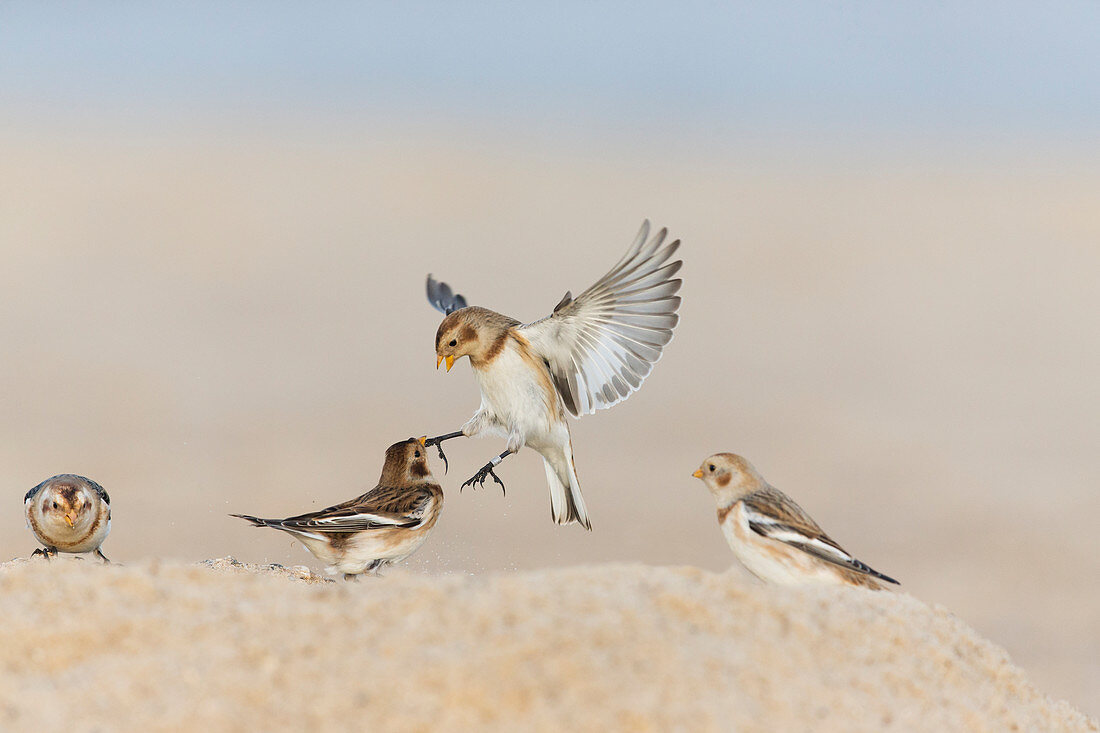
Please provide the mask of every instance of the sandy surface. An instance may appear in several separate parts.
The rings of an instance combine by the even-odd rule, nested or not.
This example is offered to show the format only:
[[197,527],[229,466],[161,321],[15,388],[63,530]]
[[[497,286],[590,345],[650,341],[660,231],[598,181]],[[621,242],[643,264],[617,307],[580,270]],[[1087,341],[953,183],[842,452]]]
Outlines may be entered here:
[[128,730],[363,730],[547,730],[1084,731],[1098,728],[1072,707],[1041,694],[1006,654],[947,611],[903,595],[848,589],[776,589],[750,583],[736,573],[717,574],[693,568],[610,565],[503,574],[423,576],[402,572],[353,584],[303,582],[288,570],[235,567],[223,559],[211,567],[142,563],[126,567],[38,560],[0,567],[0,595],[5,622],[0,629],[0,719],[5,729]]
[[[104,552],[116,562],[234,556],[251,562],[319,566],[295,541],[226,516],[231,511],[284,517],[348,499],[375,483],[384,447],[400,438],[456,429],[478,405],[476,386],[465,362],[448,374],[434,371],[433,336],[440,317],[424,303],[423,277],[430,270],[478,302],[527,320],[541,317],[570,288],[576,294],[617,259],[646,215],[684,239],[684,306],[676,337],[642,391],[615,409],[574,423],[574,452],[595,532],[552,525],[541,462],[523,454],[499,469],[510,491],[456,492],[457,485],[503,446],[489,439],[452,446],[446,510],[411,570],[477,574],[620,562],[726,570],[734,561],[715,523],[711,498],[690,475],[704,456],[721,449],[741,453],[813,515],[838,542],[925,602],[943,604],[1008,651],[1041,689],[1100,715],[1100,457],[1100,291],[1100,159],[1095,151],[1030,144],[824,146],[812,141],[732,140],[712,149],[689,141],[624,139],[613,144],[477,136],[450,127],[199,122],[174,130],[0,118],[0,463],[6,500],[0,513],[0,559],[28,556],[35,546],[21,514],[25,490],[57,472],[78,472],[102,482],[113,498],[114,526]],[[44,595],[35,610],[57,611]]]

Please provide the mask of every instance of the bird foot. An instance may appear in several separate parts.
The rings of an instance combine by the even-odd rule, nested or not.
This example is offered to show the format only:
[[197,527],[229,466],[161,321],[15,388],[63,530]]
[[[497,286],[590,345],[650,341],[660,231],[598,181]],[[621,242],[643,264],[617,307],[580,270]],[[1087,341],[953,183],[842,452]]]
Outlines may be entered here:
[[462,430],[430,438],[425,439],[422,444],[426,447],[433,446],[437,448],[440,458],[444,461],[445,467],[445,474],[449,469],[449,465],[445,454],[442,448],[442,442],[461,437],[467,437]]
[[501,486],[503,492],[506,496],[506,488],[504,482],[497,476],[493,470],[493,464],[489,463],[484,466],[472,477],[463,483],[460,487],[460,491],[468,485],[472,488],[476,482],[482,489],[487,478],[491,477],[495,482]]
[[32,558],[36,556],[41,555],[47,560],[49,560],[57,554],[57,550],[54,548],[38,548],[33,552],[31,556]]
[[445,473],[447,473],[449,469],[449,462],[443,450],[442,445],[443,440],[439,438],[432,438],[426,440],[424,444],[426,448],[434,445],[437,449],[439,457],[445,463]]

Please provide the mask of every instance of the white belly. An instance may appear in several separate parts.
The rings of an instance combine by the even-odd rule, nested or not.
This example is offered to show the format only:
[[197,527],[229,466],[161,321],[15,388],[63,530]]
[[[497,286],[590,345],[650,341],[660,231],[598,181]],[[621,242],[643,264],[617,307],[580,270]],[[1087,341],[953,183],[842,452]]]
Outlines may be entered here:
[[833,572],[821,561],[804,552],[758,535],[750,528],[743,511],[743,505],[738,502],[722,524],[723,532],[729,545],[740,562],[755,576],[768,583],[787,585],[821,582],[831,584],[841,582],[837,574]]
[[339,572],[354,574],[363,572],[369,564],[377,560],[383,560],[389,563],[401,562],[415,552],[425,541],[428,535],[427,531],[392,530],[388,532],[364,532],[357,536],[352,546],[336,561],[335,566]]
[[424,529],[413,531],[401,529],[383,529],[361,532],[354,536],[348,544],[335,551],[328,542],[302,535],[294,534],[312,554],[327,565],[326,572],[330,574],[340,573],[353,574],[362,573],[369,565],[381,559],[387,563],[400,562],[415,552],[427,538],[429,531]]
[[78,553],[91,552],[97,549],[102,545],[109,533],[110,529],[110,520],[107,520],[98,527],[95,532],[87,536],[86,540],[71,547],[67,552]]
[[549,431],[551,423],[551,407],[558,399],[555,391],[547,395],[548,388],[552,390],[551,382],[534,365],[526,361],[514,344],[508,343],[499,355],[486,368],[474,370],[482,395],[481,411],[489,418],[489,427],[504,438],[514,433],[536,442]]
[[93,532],[89,530],[95,518],[84,516],[74,528],[70,528],[64,523],[43,519],[41,525],[37,527],[30,525],[35,536],[42,544],[48,547],[53,547],[62,552],[77,554],[95,551],[102,545],[110,531],[110,519],[103,519]]

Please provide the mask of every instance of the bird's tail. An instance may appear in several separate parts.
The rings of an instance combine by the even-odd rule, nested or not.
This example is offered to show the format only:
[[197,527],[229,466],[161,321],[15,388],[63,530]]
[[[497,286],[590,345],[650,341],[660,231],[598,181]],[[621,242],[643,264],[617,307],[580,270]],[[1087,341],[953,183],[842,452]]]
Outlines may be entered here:
[[249,515],[237,514],[230,514],[229,516],[240,518],[249,522],[258,527],[272,526],[273,520],[264,519]]
[[549,456],[543,455],[547,479],[550,491],[552,516],[558,524],[567,524],[578,522],[587,529],[591,531],[591,526],[575,470],[570,442],[567,438],[563,451]]

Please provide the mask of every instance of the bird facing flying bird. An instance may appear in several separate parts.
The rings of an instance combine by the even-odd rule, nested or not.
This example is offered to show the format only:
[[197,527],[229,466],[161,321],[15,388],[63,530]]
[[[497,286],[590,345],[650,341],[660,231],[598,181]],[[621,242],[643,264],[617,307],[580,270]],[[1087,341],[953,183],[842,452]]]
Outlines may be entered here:
[[766,582],[786,585],[813,582],[847,584],[879,590],[884,587],[879,581],[896,584],[896,580],[880,573],[853,557],[828,536],[789,496],[769,485],[747,460],[731,453],[718,453],[707,458],[693,476],[702,480],[714,496],[717,506],[717,516],[728,543],[736,556],[750,572]]
[[575,468],[566,411],[577,417],[613,406],[637,391],[671,339],[678,317],[680,279],[674,278],[683,261],[668,261],[681,245],[679,240],[666,244],[666,228],[649,237],[650,225],[646,220],[628,251],[610,271],[575,299],[568,291],[549,316],[528,324],[482,307],[470,306],[446,284],[427,278],[428,300],[445,315],[436,333],[437,368],[444,361],[449,372],[456,359],[469,356],[482,396],[481,406],[461,430],[429,439],[425,445],[436,446],[445,461],[441,443],[452,438],[493,434],[507,439],[506,449],[462,485],[483,484],[489,476],[504,488],[504,483],[492,470],[505,458],[527,445],[543,456],[550,492],[552,517],[560,524],[578,522],[591,529]]
[[364,572],[374,573],[387,565],[406,559],[422,545],[438,519],[443,503],[443,491],[431,475],[422,439],[411,438],[388,447],[378,486],[354,499],[317,511],[284,519],[264,519],[242,514],[229,515],[244,519],[256,526],[270,527],[284,531],[296,538],[318,559],[328,564],[327,573],[343,572],[346,581]]
[[104,488],[91,479],[73,474],[61,474],[46,480],[31,489],[25,496],[25,512],[28,526],[45,548],[36,550],[33,555],[43,554],[47,559],[58,552],[71,553],[93,552],[105,562],[110,562],[100,549],[109,533],[111,520],[110,497]]

